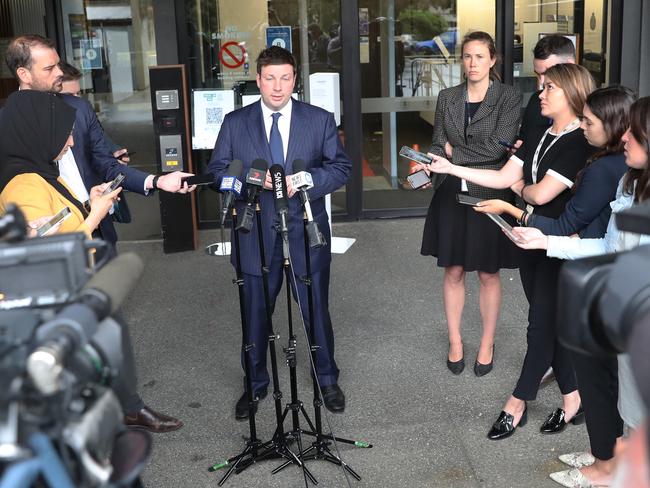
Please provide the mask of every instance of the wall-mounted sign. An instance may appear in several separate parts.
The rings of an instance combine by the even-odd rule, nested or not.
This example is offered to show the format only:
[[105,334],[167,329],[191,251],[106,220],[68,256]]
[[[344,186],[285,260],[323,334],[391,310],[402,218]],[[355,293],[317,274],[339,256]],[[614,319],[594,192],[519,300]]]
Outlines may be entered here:
[[226,114],[233,111],[235,107],[235,99],[233,90],[205,90],[195,89],[192,94],[192,149],[213,149],[224,118]]
[[278,46],[292,52],[291,30],[291,26],[271,26],[266,28],[266,47],[274,46]]
[[93,39],[83,39],[79,41],[79,44],[81,53],[82,69],[86,70],[101,69],[103,68],[101,45],[101,40],[95,38]]
[[219,52],[219,59],[224,66],[231,69],[237,68],[245,63],[246,59],[246,51],[242,44],[232,41],[222,44],[222,46]]

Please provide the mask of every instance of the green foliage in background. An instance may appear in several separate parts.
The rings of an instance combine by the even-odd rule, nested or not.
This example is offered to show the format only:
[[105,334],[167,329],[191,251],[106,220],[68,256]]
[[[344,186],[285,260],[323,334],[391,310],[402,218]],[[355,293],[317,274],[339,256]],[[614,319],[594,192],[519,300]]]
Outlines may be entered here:
[[444,32],[448,29],[448,24],[446,20],[437,14],[424,10],[420,10],[409,8],[402,11],[399,16],[399,19],[402,23],[403,29],[403,33],[411,33],[416,39],[423,40],[428,40]]

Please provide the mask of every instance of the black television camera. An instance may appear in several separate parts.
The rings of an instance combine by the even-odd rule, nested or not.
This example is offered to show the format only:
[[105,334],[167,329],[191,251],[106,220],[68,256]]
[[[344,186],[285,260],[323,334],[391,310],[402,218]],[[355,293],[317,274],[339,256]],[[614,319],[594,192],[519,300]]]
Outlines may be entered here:
[[[558,293],[558,338],[563,345],[584,354],[600,356],[629,352],[636,381],[646,406],[650,408],[650,358],[648,352],[650,348],[650,245],[643,245],[628,251],[565,262],[560,273]],[[650,201],[615,215],[617,226],[621,231],[650,235]]]
[[0,219],[0,392],[0,488],[20,486],[80,487],[127,487],[139,483],[139,475],[150,451],[150,439],[147,433],[125,430],[122,421],[122,410],[110,387],[122,364],[121,328],[111,317],[135,284],[143,269],[141,260],[134,254],[121,255],[96,272],[91,263],[90,250],[106,245],[100,241],[86,241],[84,234],[64,234],[25,240],[25,220],[17,208],[9,208]]

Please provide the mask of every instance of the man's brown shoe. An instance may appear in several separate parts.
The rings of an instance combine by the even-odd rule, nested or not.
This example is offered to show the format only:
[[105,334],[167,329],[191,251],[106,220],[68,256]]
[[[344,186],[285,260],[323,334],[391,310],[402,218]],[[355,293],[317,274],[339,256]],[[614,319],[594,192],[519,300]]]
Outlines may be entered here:
[[146,406],[145,405],[142,409],[133,414],[129,414],[125,415],[124,420],[125,425],[130,428],[146,430],[153,433],[163,433],[173,431],[179,429],[183,426],[183,422],[170,416],[157,412]]

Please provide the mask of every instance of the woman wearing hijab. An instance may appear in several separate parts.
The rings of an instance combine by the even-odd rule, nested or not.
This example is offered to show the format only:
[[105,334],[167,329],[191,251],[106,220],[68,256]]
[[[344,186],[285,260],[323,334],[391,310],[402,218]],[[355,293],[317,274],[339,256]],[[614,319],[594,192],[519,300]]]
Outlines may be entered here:
[[[116,200],[121,187],[103,196],[107,183],[91,188],[88,205],[81,203],[70,190],[60,177],[57,162],[73,144],[72,131],[75,119],[75,109],[69,106],[55,94],[28,90],[21,90],[10,95],[0,116],[0,213],[4,212],[9,204],[13,203],[21,209],[28,221],[33,222],[56,213],[65,207],[70,208],[71,216],[61,224],[57,232],[83,232],[90,237]],[[135,365],[131,341],[126,322],[115,316],[122,328],[123,367],[114,389],[125,413],[124,423],[128,426],[158,433],[168,432],[179,429],[183,424],[180,420],[158,412],[145,405],[136,390]]]
[[102,196],[107,183],[91,188],[88,205],[80,202],[60,177],[57,163],[74,143],[72,133],[75,117],[75,109],[67,105],[56,94],[29,90],[21,90],[10,95],[0,116],[0,212],[4,211],[8,204],[13,203],[19,207],[29,222],[53,215],[65,207],[70,208],[71,216],[60,225],[58,232],[84,232],[90,237],[116,200],[121,188]]

